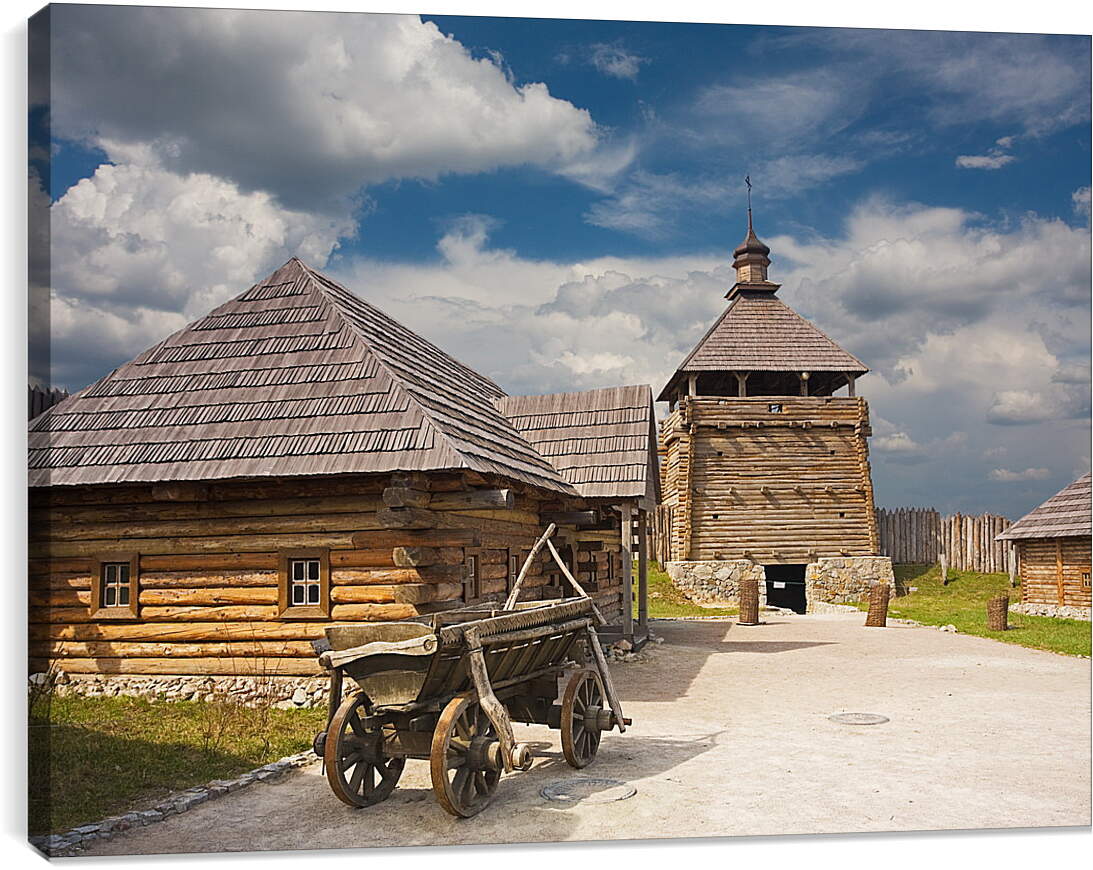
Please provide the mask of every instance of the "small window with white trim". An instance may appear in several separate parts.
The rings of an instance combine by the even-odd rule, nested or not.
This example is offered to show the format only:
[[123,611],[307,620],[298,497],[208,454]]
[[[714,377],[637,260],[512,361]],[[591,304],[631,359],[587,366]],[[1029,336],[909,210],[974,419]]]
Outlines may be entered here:
[[290,559],[289,563],[290,581],[290,606],[318,606],[320,602],[321,584],[321,564],[319,559]]
[[91,568],[92,585],[89,612],[93,617],[105,619],[131,619],[138,617],[138,588],[139,554],[128,554],[108,553],[95,558]]
[[331,575],[329,550],[321,549],[282,551],[280,555],[278,578],[278,615],[285,618],[325,618],[330,616],[331,607],[330,596]]
[[131,592],[130,585],[130,562],[103,562],[102,567],[102,598],[100,606],[104,608],[118,607],[129,608]]

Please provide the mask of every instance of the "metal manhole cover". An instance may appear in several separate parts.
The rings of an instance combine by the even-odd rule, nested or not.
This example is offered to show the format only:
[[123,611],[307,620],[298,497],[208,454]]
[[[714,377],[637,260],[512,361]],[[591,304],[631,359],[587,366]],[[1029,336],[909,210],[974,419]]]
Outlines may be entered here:
[[887,723],[891,720],[887,717],[879,714],[867,713],[850,712],[846,713],[835,714],[827,717],[832,721],[842,724],[855,725],[874,725]]
[[628,784],[617,780],[597,778],[580,777],[558,781],[542,788],[540,793],[545,798],[552,801],[568,803],[606,803],[628,799],[636,794],[636,789]]

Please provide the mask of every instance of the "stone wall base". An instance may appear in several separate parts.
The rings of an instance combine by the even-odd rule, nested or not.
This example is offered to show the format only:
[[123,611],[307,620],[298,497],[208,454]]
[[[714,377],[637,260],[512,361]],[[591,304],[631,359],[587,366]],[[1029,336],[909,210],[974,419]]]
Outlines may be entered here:
[[697,603],[722,603],[737,604],[739,584],[744,579],[754,579],[759,581],[759,603],[762,608],[766,602],[765,577],[763,567],[749,560],[721,560],[717,561],[691,561],[669,562],[665,564],[665,570],[679,589],[691,600]]
[[[329,692],[329,680],[326,676],[308,677],[241,677],[231,676],[111,675],[65,674],[61,663],[56,689],[57,694],[90,697],[124,696],[171,700],[213,700],[227,697],[249,706],[268,704],[280,709],[326,706]],[[35,674],[30,677],[32,682],[43,680],[45,675]]]
[[[871,586],[883,583],[894,587],[894,576],[891,559],[886,556],[848,556],[820,558],[806,566],[805,575],[806,604],[809,612],[819,611],[822,604],[848,604],[866,599]],[[765,570],[763,566],[749,560],[667,562],[664,569],[686,596],[696,603],[712,603],[737,604],[739,584],[743,579],[759,580],[760,607],[766,605]]]
[[1008,610],[1029,615],[1073,619],[1085,621],[1091,621],[1091,608],[1066,605],[1032,604],[1012,604]]
[[821,558],[807,565],[805,574],[806,596],[810,606],[814,602],[841,604],[861,601],[867,598],[871,587],[881,584],[888,584],[894,592],[895,581],[891,558],[886,556],[849,556]]

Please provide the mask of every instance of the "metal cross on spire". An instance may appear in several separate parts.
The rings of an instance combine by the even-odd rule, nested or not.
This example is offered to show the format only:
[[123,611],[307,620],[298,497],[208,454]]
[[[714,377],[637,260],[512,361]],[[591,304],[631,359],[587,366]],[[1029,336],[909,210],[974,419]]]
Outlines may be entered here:
[[748,229],[750,233],[752,230],[752,207],[751,200],[752,184],[750,180],[750,174],[745,176],[745,182],[747,189],[748,217]]

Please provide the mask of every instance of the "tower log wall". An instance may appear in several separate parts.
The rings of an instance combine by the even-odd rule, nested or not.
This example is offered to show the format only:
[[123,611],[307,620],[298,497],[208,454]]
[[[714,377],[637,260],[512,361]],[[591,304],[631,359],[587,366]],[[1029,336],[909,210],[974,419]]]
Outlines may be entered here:
[[672,561],[749,559],[764,564],[808,563],[826,557],[877,555],[879,548],[867,443],[870,432],[867,403],[861,397],[687,397],[665,422],[661,430],[665,456],[665,503],[672,506],[671,551]]

